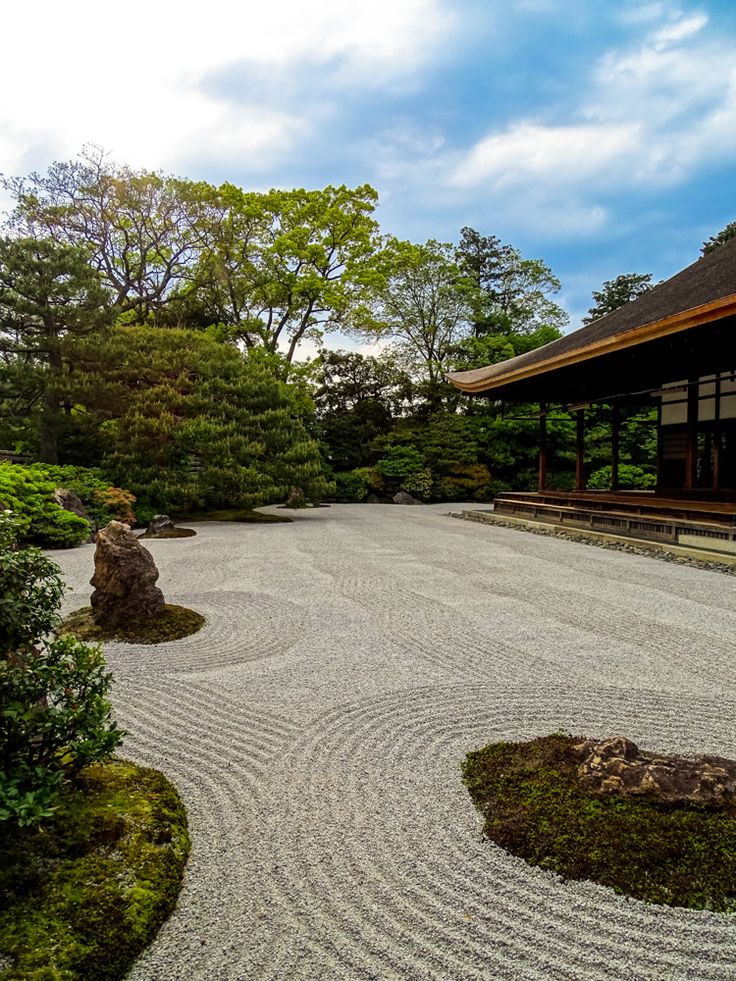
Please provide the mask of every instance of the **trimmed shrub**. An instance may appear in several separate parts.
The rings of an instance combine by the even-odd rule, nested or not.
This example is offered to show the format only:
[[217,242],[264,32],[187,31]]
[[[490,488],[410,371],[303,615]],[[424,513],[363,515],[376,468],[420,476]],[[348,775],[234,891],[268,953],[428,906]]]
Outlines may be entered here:
[[369,486],[366,480],[359,474],[355,471],[345,473],[339,473],[335,475],[336,493],[337,499],[341,501],[354,502],[362,502],[369,493]]
[[58,609],[63,591],[58,567],[35,548],[16,549],[15,542],[19,521],[6,513],[0,515],[0,823],[9,822],[22,826],[33,825],[53,815],[65,783],[89,763],[108,759],[123,737],[110,717],[111,707],[106,697],[111,681],[100,647],[83,644],[71,636],[50,640],[46,639],[58,624]]
[[17,534],[22,541],[34,543],[47,548],[64,548],[77,546],[88,538],[90,531],[89,524],[82,518],[63,509],[52,500],[51,496],[56,486],[55,482],[40,472],[34,472],[32,468],[4,462],[0,464],[0,509],[11,511],[15,515]]
[[[640,467],[632,464],[619,464],[619,489],[653,489],[656,485],[656,476]],[[611,488],[612,469],[609,465],[592,473],[587,482],[587,488],[592,489],[606,490]]]
[[53,482],[55,487],[63,487],[77,494],[96,527],[104,527],[111,520],[118,520],[133,526],[136,522],[136,515],[132,508],[137,498],[130,491],[114,486],[102,471],[96,468],[89,468],[74,466],[62,466],[43,464],[33,464],[28,468],[32,474],[36,474]]

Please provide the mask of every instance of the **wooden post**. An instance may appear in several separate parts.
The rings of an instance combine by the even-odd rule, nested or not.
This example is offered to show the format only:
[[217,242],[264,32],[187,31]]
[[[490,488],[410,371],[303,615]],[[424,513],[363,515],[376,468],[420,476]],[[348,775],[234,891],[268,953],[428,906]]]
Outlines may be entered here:
[[688,386],[687,397],[686,461],[685,490],[692,490],[696,488],[697,482],[697,443],[699,396],[699,387],[698,380],[690,378]]
[[544,491],[546,486],[547,446],[547,434],[546,417],[548,406],[546,402],[540,402],[539,429],[539,446],[538,469],[538,489],[540,493]]
[[721,375],[717,374],[715,384],[715,395],[714,404],[715,408],[714,417],[713,448],[713,478],[712,485],[715,492],[720,491],[720,478],[721,434],[720,408],[721,398]]
[[620,445],[620,408],[618,404],[612,405],[611,428],[611,491],[617,491],[619,484],[619,467]]
[[585,491],[585,412],[583,408],[576,411],[576,491]]

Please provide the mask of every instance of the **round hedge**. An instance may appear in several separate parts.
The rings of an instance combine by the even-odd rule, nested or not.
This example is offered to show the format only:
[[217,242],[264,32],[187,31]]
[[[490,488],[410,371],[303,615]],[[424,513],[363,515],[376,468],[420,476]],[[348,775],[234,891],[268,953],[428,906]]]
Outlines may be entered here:
[[499,742],[468,754],[463,766],[463,778],[472,798],[485,818],[483,832],[497,844],[530,863],[557,873],[566,879],[595,881],[620,893],[651,903],[719,911],[736,911],[736,800],[718,804],[669,804],[611,796],[600,799],[582,785],[577,776],[579,759],[573,749],[584,737],[556,734],[526,742]]

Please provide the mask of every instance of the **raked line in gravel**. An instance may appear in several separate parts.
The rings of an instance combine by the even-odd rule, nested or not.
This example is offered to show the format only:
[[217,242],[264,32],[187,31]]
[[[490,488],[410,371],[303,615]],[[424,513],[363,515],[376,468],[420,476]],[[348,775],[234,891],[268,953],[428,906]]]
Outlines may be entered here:
[[[596,737],[623,733],[647,748],[673,753],[707,752],[736,758],[736,582],[721,574],[498,527],[459,522],[445,515],[460,505],[417,507],[343,505],[297,513],[290,525],[198,524],[196,539],[149,541],[167,600],[201,610],[209,623],[192,638],[155,647],[107,644],[107,657],[117,679],[113,700],[120,723],[129,730],[125,755],[165,771],[180,789],[188,808],[193,848],[178,909],[130,974],[131,981],[257,981],[261,979],[487,979],[491,981],[666,981],[736,981],[736,916],[646,906],[589,883],[563,883],[482,839],[479,818],[459,777],[464,753],[498,739],[526,739],[560,729]],[[87,602],[93,548],[53,553],[74,591],[65,598],[68,610]]]

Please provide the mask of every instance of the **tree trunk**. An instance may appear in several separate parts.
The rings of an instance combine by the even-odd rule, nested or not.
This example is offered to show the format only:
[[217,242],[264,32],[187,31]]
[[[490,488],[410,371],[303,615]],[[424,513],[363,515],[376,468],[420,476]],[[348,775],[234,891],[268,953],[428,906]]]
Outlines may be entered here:
[[42,402],[39,438],[39,458],[42,463],[58,464],[58,446],[60,411],[58,388],[58,384],[62,369],[62,360],[58,340],[55,336],[50,336],[49,340],[48,361],[49,369],[47,382]]

